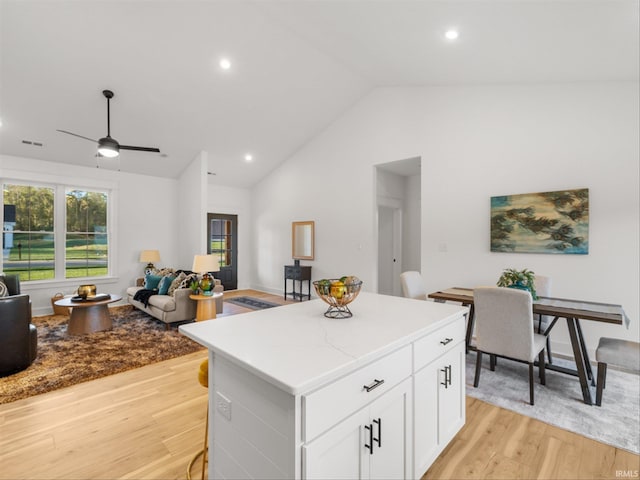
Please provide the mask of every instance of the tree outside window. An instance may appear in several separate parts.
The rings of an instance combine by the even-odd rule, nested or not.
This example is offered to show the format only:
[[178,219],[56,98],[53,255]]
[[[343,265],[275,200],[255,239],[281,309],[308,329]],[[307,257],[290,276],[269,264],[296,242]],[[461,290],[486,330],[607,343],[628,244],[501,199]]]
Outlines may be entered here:
[[7,273],[18,273],[22,281],[50,279],[54,278],[55,247],[54,232],[54,189],[50,187],[44,187],[4,184],[3,189],[4,217],[3,228],[3,270]]
[[65,278],[72,278],[108,275],[107,201],[107,194],[102,192],[93,192],[75,189],[66,189],[66,219]]
[[[108,193],[69,187],[65,189],[65,202],[56,204],[56,189],[64,187],[10,184],[6,183],[3,187],[3,201],[4,211],[2,245],[3,249],[2,270],[7,273],[18,274],[22,281],[108,276]],[[56,272],[56,249],[60,255],[64,251],[64,271]],[[65,218],[64,225],[55,225],[56,210],[59,218]]]

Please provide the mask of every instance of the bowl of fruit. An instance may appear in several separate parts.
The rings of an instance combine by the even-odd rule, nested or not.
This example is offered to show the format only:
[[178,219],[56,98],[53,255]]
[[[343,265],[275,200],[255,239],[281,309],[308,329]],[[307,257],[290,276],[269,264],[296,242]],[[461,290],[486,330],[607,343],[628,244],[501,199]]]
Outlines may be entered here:
[[353,301],[358,295],[361,289],[362,281],[355,276],[344,276],[338,279],[324,279],[312,282],[318,296],[330,306],[324,314],[327,318],[350,318],[352,314],[347,305]]

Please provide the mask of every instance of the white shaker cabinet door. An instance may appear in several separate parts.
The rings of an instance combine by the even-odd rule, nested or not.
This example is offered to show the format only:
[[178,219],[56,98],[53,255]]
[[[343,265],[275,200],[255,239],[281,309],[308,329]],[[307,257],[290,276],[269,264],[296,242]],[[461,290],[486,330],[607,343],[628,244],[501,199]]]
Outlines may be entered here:
[[370,404],[349,417],[313,441],[303,447],[304,478],[321,480],[334,479],[381,479],[388,480],[410,478],[410,451],[407,447],[410,443],[411,381],[408,379],[403,382]]
[[410,444],[410,428],[411,422],[406,421],[410,418],[411,406],[411,380],[408,379],[373,403],[370,408],[370,422],[373,441],[373,452],[369,455],[370,469],[370,479],[387,480],[411,478],[411,462],[409,457],[411,449],[406,447]]
[[438,397],[440,372],[439,371],[439,363],[436,359],[414,375],[414,462],[416,466],[414,476],[418,478],[426,471],[438,454],[439,450],[438,433]]
[[[464,344],[460,344],[442,357],[440,362],[441,378],[439,393],[439,443],[443,449],[456,434],[464,424],[465,418],[465,399],[463,394],[465,386],[465,364],[464,360],[465,352]],[[447,367],[449,371],[446,376],[447,384],[442,386],[445,374],[441,371]]]
[[354,479],[369,478],[369,460],[364,447],[365,438],[370,437],[363,427],[369,423],[369,412],[366,408],[349,417],[339,424],[312,442],[303,447],[305,478],[322,480],[339,479]]
[[414,443],[415,467],[414,476],[418,477],[423,475],[435,459],[463,425],[465,417],[464,392],[465,373],[464,368],[464,341],[452,348],[446,353],[436,359],[415,374],[414,381],[414,426],[415,430]]

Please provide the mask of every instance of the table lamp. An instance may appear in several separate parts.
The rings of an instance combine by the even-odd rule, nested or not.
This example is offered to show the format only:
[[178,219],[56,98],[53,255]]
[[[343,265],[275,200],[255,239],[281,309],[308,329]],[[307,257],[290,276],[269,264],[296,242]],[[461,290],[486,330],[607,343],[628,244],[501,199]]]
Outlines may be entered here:
[[215,282],[213,277],[208,274],[211,272],[215,272],[219,271],[219,263],[217,259],[214,255],[195,255],[193,263],[192,271],[198,274],[203,274],[199,284],[203,295],[210,296],[212,295]]
[[160,260],[159,250],[143,250],[140,254],[139,260],[141,263],[148,262],[144,270],[145,275],[149,274],[153,271],[154,267],[153,263],[161,261]]

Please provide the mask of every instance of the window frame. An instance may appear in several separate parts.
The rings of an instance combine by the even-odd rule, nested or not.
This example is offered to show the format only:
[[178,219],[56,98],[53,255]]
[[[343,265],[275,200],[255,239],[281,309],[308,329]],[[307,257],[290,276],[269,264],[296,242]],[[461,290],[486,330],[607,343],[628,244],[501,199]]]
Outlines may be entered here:
[[[118,188],[116,183],[83,178],[64,177],[53,175],[40,175],[36,178],[29,172],[0,172],[0,183],[16,185],[54,188],[54,278],[39,280],[21,280],[21,284],[28,286],[57,286],[76,285],[80,282],[89,281],[96,283],[110,283],[117,278],[117,265],[114,261],[117,257],[117,241],[113,231],[116,220]],[[66,278],[66,239],[67,235],[66,216],[66,190],[78,190],[105,193],[107,197],[106,232],[108,245],[107,258],[107,274],[103,276],[90,276]],[[0,221],[4,223],[4,213],[3,208],[0,212]],[[0,256],[0,271],[3,270],[4,258]],[[4,206],[4,190],[0,194],[0,199]]]

